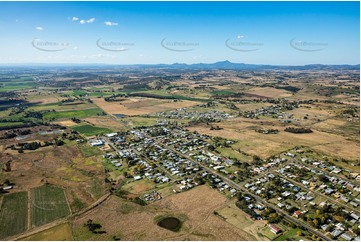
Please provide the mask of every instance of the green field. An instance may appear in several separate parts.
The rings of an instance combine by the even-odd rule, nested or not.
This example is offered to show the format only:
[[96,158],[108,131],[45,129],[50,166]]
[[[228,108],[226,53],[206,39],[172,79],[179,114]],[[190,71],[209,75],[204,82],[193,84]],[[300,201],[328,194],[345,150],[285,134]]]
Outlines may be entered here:
[[31,190],[31,221],[32,227],[36,227],[53,221],[66,216],[70,214],[69,208],[67,202],[63,189],[55,186],[48,185],[44,185],[44,186],[36,188]]
[[226,90],[216,90],[211,92],[209,92],[213,95],[230,95],[235,93],[234,91]]
[[111,133],[112,131],[111,129],[94,126],[87,124],[82,124],[80,125],[72,126],[71,128],[76,131],[87,136],[91,136],[96,135],[107,133]]
[[13,193],[8,195],[3,196],[3,199],[0,212],[0,239],[17,234],[23,232],[27,230],[28,213],[27,209],[28,199],[27,192],[21,192],[17,193]]
[[[277,241],[284,241],[291,240],[296,241],[303,240],[306,238],[302,236],[297,236],[297,231],[301,230],[297,228],[295,228],[286,232],[276,239],[274,240]],[[302,231],[303,233],[303,235],[308,235],[308,233],[304,231]]]
[[57,112],[52,112],[46,113],[43,115],[44,119],[50,120],[51,119],[69,119],[74,117],[77,118],[82,118],[94,116],[98,116],[103,114],[103,110],[102,110],[99,108],[93,108],[89,109],[83,110],[65,111]]
[[0,122],[0,129],[2,129],[22,127],[25,124],[22,122]]
[[101,152],[98,148],[90,146],[91,145],[83,144],[79,144],[78,146],[80,149],[82,153],[85,157],[89,157],[94,156],[101,154]]

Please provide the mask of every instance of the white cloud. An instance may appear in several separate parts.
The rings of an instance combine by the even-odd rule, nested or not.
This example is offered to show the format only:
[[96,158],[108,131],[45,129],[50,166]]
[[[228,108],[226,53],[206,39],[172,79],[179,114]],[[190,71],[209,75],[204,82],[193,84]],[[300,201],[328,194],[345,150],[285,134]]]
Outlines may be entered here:
[[43,27],[36,27],[36,31],[37,30],[41,31],[44,30]]
[[92,18],[86,21],[88,23],[93,23],[95,20],[95,18]]
[[237,38],[238,39],[239,39],[246,37],[242,35],[238,35]]
[[103,23],[107,26],[118,26],[118,23],[114,22],[107,21]]
[[78,21],[80,19],[78,17],[74,17],[73,16],[72,21]]
[[82,24],[87,24],[85,23],[89,24],[93,23],[95,20],[95,18],[91,18],[87,20],[80,20],[79,23]]

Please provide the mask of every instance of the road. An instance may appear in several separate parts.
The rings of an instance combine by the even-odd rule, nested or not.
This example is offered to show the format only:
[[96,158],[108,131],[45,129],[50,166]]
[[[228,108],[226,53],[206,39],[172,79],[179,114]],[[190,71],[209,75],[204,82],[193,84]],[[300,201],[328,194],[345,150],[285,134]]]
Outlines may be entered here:
[[234,182],[228,178],[224,176],[219,174],[215,171],[190,157],[179,152],[171,147],[168,146],[164,144],[159,144],[166,148],[171,150],[176,153],[180,156],[187,159],[191,160],[195,162],[205,170],[210,173],[214,175],[216,175],[222,178],[225,183],[236,188],[246,194],[255,198],[257,202],[258,202],[264,205],[273,209],[280,214],[282,214],[286,220],[290,222],[306,229],[311,233],[314,234],[322,239],[326,241],[331,241],[331,239],[326,236],[321,232],[315,229],[309,225],[300,220],[297,219],[291,216],[287,213],[281,209],[274,205],[269,203],[262,198],[249,192],[238,184]]

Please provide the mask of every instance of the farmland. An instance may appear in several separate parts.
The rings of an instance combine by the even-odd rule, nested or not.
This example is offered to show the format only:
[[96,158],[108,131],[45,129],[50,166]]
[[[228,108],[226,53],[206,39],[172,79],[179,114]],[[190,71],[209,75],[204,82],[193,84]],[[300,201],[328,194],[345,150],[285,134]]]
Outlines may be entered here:
[[65,119],[69,119],[74,117],[78,118],[82,118],[94,116],[99,116],[103,115],[102,110],[97,108],[91,108],[93,109],[80,110],[68,111],[50,112],[45,114],[44,117],[44,118],[48,120]]
[[41,187],[33,189],[31,192],[31,204],[32,202],[31,210],[31,221],[32,227],[39,226],[53,221],[59,218],[65,217],[70,214],[68,204],[63,189],[54,186],[46,185]]
[[[0,89],[0,188],[7,191],[0,198],[0,226],[0,238],[15,238],[27,240],[150,240],[299,240],[341,239],[349,234],[357,240],[359,201],[359,114],[358,71],[350,69],[340,71],[270,70],[266,71],[244,70],[141,68],[118,69],[118,67],[98,68],[85,67],[75,72],[60,68],[56,73],[44,70],[27,75],[4,76],[4,85]],[[159,221],[174,216],[180,223],[177,232],[158,226]],[[346,233],[334,237],[322,228],[328,225],[333,232],[342,227]],[[271,231],[270,223],[283,230],[276,234]]]
[[19,192],[3,196],[2,199],[0,214],[0,224],[1,228],[0,233],[0,240],[10,236],[23,232],[27,229],[28,223],[28,197],[27,192]]
[[74,130],[80,133],[85,135],[86,136],[91,136],[108,133],[112,132],[113,131],[107,128],[103,128],[90,125],[86,124],[79,124],[81,125],[72,126],[70,127]]

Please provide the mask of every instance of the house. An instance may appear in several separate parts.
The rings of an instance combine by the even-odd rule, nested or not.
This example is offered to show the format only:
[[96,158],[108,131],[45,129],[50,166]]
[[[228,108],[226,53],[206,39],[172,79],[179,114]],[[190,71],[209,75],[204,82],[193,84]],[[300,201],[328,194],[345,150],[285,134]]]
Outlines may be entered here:
[[343,235],[342,233],[340,237],[346,240],[347,241],[351,241],[352,239],[353,238],[349,235],[345,233],[343,233]]
[[110,138],[118,135],[116,134],[118,133],[110,133],[105,135]]
[[302,213],[300,211],[296,211],[293,213],[293,217],[294,215],[296,218],[300,218],[299,217]]
[[350,215],[353,219],[358,220],[359,220],[359,216],[357,214],[353,213],[350,214]]
[[325,224],[321,226],[321,229],[325,231],[328,229],[329,225],[327,224]]
[[90,143],[90,145],[94,147],[96,146],[100,146],[104,145],[104,141],[100,140],[96,140]]
[[274,234],[278,234],[283,231],[278,227],[272,224],[269,224],[270,231],[274,233]]
[[335,238],[339,236],[342,232],[340,230],[336,229],[331,233],[331,235],[334,239]]
[[137,175],[139,176],[134,176],[134,180],[136,181],[142,179],[141,176]]
[[334,190],[330,188],[328,188],[325,190],[325,194],[328,195],[334,192]]

